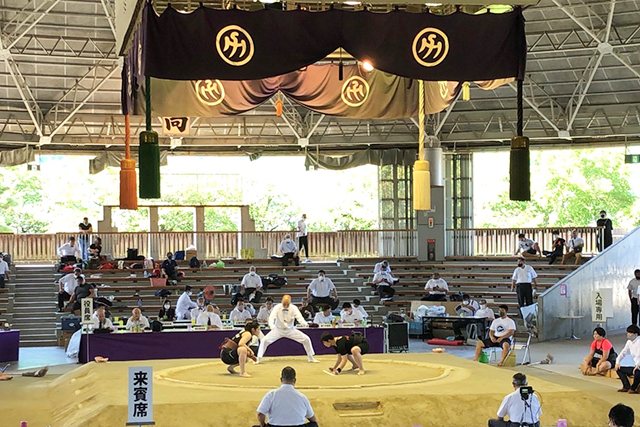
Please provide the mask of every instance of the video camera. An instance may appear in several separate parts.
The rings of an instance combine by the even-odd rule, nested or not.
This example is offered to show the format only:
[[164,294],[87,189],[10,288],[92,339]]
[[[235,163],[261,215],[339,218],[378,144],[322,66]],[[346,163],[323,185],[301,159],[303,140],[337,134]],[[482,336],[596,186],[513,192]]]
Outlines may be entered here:
[[525,401],[529,400],[530,396],[534,393],[533,387],[529,386],[521,386],[519,390],[520,391],[520,395],[522,400]]

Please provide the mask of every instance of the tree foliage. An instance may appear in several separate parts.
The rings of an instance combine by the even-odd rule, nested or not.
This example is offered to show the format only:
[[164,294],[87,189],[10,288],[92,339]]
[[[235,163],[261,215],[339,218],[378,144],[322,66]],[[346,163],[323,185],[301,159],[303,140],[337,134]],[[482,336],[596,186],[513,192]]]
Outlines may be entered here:
[[622,218],[631,215],[636,198],[629,182],[629,175],[625,170],[621,157],[605,157],[597,155],[591,150],[577,150],[569,152],[564,151],[562,157],[536,152],[532,164],[532,200],[528,202],[510,201],[508,191],[500,193],[495,200],[486,204],[494,214],[493,220],[478,226],[483,227],[511,227],[528,226],[551,227],[589,226],[593,224],[600,210],[605,210],[613,218]]

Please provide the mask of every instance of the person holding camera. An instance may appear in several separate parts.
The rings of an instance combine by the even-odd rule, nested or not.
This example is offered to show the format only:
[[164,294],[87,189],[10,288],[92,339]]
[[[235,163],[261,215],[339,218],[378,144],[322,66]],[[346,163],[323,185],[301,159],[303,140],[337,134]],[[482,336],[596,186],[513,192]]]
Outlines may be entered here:
[[[539,418],[542,413],[540,402],[538,398],[533,392],[533,388],[527,385],[527,379],[525,374],[517,373],[512,377],[512,385],[515,390],[504,398],[497,412],[498,419],[491,419],[487,422],[489,427],[540,427],[540,422]],[[506,416],[509,420],[505,421]]]

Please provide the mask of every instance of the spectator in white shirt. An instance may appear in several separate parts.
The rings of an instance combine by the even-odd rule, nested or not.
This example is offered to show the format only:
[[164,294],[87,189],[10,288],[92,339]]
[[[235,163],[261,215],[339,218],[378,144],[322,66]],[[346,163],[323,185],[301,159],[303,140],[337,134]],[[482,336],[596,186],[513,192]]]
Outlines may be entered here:
[[196,301],[197,305],[198,306],[192,309],[191,310],[191,318],[193,319],[197,319],[200,314],[206,311],[205,301],[204,297],[198,297]]
[[305,251],[306,263],[312,262],[309,258],[308,239],[306,220],[306,214],[302,214],[302,218],[298,221],[297,226],[298,245],[301,251],[304,248]]
[[518,258],[518,266],[514,271],[512,277],[511,292],[513,292],[515,286],[518,302],[520,307],[528,306],[533,304],[533,289],[537,288],[537,274],[532,266],[526,265],[524,258]]
[[102,330],[113,331],[114,329],[113,325],[110,319],[106,317],[105,311],[104,307],[99,307],[96,312],[92,319],[93,320],[92,329],[93,331],[98,330]]
[[[252,301],[259,302],[263,294],[262,291],[263,285],[261,277],[257,274],[255,266],[251,266],[249,272],[242,279],[240,292],[243,298],[248,298]],[[253,293],[253,298],[250,297]]]
[[502,348],[502,357],[497,366],[502,366],[508,355],[511,343],[511,337],[515,334],[516,326],[515,322],[507,316],[508,310],[508,306],[504,305],[500,305],[499,308],[500,317],[491,323],[489,337],[488,339],[478,341],[475,354],[474,361],[478,361],[483,348],[488,348],[493,347]]
[[611,408],[608,415],[609,419],[609,427],[633,427],[635,420],[635,416],[634,412],[632,408],[620,403]]
[[78,285],[77,278],[81,276],[84,278],[81,268],[75,268],[73,274],[66,274],[59,279],[58,283],[59,287],[58,298],[58,312],[62,312],[65,305],[66,301],[69,301],[75,290]]
[[282,259],[282,266],[288,266],[289,260],[293,259],[297,267],[299,264],[298,248],[295,242],[291,238],[291,234],[286,234],[284,238],[279,247],[279,251],[283,254]]
[[249,312],[252,317],[256,315],[256,311],[253,305],[250,303],[248,298],[246,297],[242,299],[242,300],[244,304],[244,310]]
[[[474,317],[476,311],[480,308],[477,302],[471,298],[469,294],[463,294],[463,302],[454,309],[460,317]],[[466,328],[470,321],[462,320],[460,321],[452,322],[452,327],[456,340],[463,340],[465,339],[462,333],[462,328]]]
[[207,329],[222,329],[222,322],[220,317],[215,311],[214,305],[210,304],[206,306],[205,311],[199,314],[196,320],[196,324],[200,326],[207,326]]
[[542,256],[542,253],[538,244],[538,243],[532,240],[525,237],[525,234],[521,233],[518,236],[518,247],[514,255],[520,255],[524,257],[533,257]]
[[[528,393],[531,389],[527,388],[527,379],[525,374],[520,373],[516,373],[513,377],[512,383],[514,392],[506,396],[503,400],[497,412],[498,419],[491,419],[488,423],[489,427],[497,427],[524,426],[539,427],[540,423],[539,419],[542,412],[540,403],[538,397],[533,393]],[[508,416],[509,422],[503,419]],[[526,394],[526,400],[522,397]]]
[[286,367],[282,370],[281,377],[281,388],[270,391],[264,396],[257,410],[257,415],[260,427],[300,426],[311,427],[318,427],[316,418],[309,402],[308,398],[294,388],[296,381],[296,371],[291,367]]
[[79,246],[76,242],[75,237],[70,237],[68,242],[59,247],[57,251],[58,255],[61,259],[61,263],[65,264],[68,263],[75,263],[78,259],[82,259],[81,251]]
[[271,297],[267,297],[265,303],[260,309],[258,313],[257,318],[258,322],[263,323],[267,323],[273,308],[273,300]]
[[0,289],[5,287],[5,281],[9,281],[9,278],[10,268],[8,264],[4,259],[4,255],[0,252]]
[[[631,394],[636,394],[640,393],[639,386],[640,388],[640,328],[635,325],[630,325],[626,330],[628,340],[623,349],[617,356],[615,368],[622,383],[623,387],[618,392],[627,392]],[[626,355],[630,355],[632,357],[634,366],[621,366],[620,363]],[[630,384],[628,376],[633,376],[633,383]]]
[[495,320],[495,315],[494,311],[490,308],[488,308],[487,302],[485,299],[481,299],[479,305],[479,309],[475,311],[474,317],[483,318],[487,319],[491,321]]
[[324,306],[321,312],[316,313],[315,317],[314,318],[313,323],[320,325],[321,324],[331,324],[334,322],[335,318],[336,317],[331,314],[331,307],[327,306]]
[[306,353],[310,363],[320,363],[313,357],[315,353],[310,338],[300,330],[296,329],[294,325],[296,320],[301,327],[306,328],[308,324],[296,306],[292,304],[290,295],[283,295],[282,302],[274,307],[269,319],[270,332],[261,340],[257,357],[257,363],[260,363],[269,345],[282,338],[287,338],[303,344]]
[[317,310],[320,306],[329,305],[333,310],[338,307],[339,302],[337,290],[332,280],[327,277],[324,270],[320,270],[318,273],[318,277],[311,282],[307,289],[307,299],[311,301],[311,305]]
[[365,309],[361,304],[361,301],[358,299],[354,299],[352,303],[352,305],[353,309],[358,311],[365,320],[369,317],[368,314]]
[[569,258],[575,258],[575,265],[579,265],[582,257],[582,254],[585,242],[581,237],[579,237],[576,230],[571,231],[571,239],[568,240],[567,245],[567,253],[562,256],[562,261],[563,266]]
[[375,274],[371,284],[375,285],[381,302],[393,300],[393,297],[395,293],[395,289],[391,285],[399,280],[395,278],[387,271],[387,267],[383,264],[381,267],[381,271]]
[[426,283],[424,288],[429,294],[421,298],[421,300],[426,301],[447,301],[446,296],[449,290],[448,284],[445,280],[441,278],[439,272],[434,272],[431,279]]
[[236,307],[231,311],[230,316],[230,320],[235,323],[239,323],[244,324],[246,321],[251,319],[252,317],[250,312],[244,308],[244,301],[238,301]]
[[627,287],[629,297],[631,305],[631,325],[638,325],[640,318],[640,269],[636,269],[634,272],[635,278],[630,281]]
[[383,260],[382,262],[376,263],[374,267],[373,272],[374,275],[382,271],[382,267],[384,266],[387,273],[392,274],[392,271],[388,261],[387,260]]
[[177,320],[191,320],[191,309],[197,308],[197,304],[190,299],[192,294],[190,285],[185,286],[185,290],[179,298],[176,304],[176,308],[175,312],[176,314]]
[[126,326],[126,330],[129,331],[136,330],[141,331],[147,329],[151,329],[150,324],[147,317],[143,316],[139,308],[134,308],[132,311],[132,316],[128,320]]
[[343,305],[343,308],[340,313],[340,323],[358,323],[363,321],[363,318],[357,310],[354,310],[349,302],[345,302]]

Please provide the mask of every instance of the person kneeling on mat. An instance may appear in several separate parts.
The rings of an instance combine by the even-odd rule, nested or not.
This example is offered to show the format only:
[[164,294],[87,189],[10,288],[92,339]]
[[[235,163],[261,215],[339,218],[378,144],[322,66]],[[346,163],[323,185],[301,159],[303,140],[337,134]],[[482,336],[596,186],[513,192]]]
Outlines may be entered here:
[[363,360],[362,356],[366,354],[369,350],[369,342],[359,333],[353,333],[349,336],[340,336],[336,338],[330,332],[324,332],[321,337],[322,342],[325,347],[334,347],[338,357],[334,366],[328,370],[335,375],[339,375],[346,364],[348,359],[352,364],[352,370],[358,369],[358,375],[365,375],[363,364]]
[[[542,413],[540,402],[538,398],[534,393],[532,387],[528,387],[526,375],[521,373],[516,373],[512,379],[512,385],[515,390],[504,398],[497,412],[498,419],[491,419],[487,422],[489,427],[539,427],[540,423],[539,418]],[[503,419],[508,416],[509,422]]]
[[502,366],[508,356],[511,343],[511,337],[515,334],[516,326],[515,321],[507,316],[508,306],[504,305],[499,305],[499,313],[500,317],[491,323],[489,337],[488,339],[478,341],[475,354],[474,361],[478,361],[483,348],[497,347],[502,349],[502,356],[498,366]]
[[236,374],[235,367],[240,366],[240,377],[249,378],[252,376],[246,372],[246,363],[247,359],[256,360],[254,351],[248,346],[253,336],[257,336],[261,333],[259,324],[254,321],[246,323],[243,331],[239,332],[231,339],[226,338],[221,347],[221,359],[223,363],[229,365],[227,369],[231,374]]

